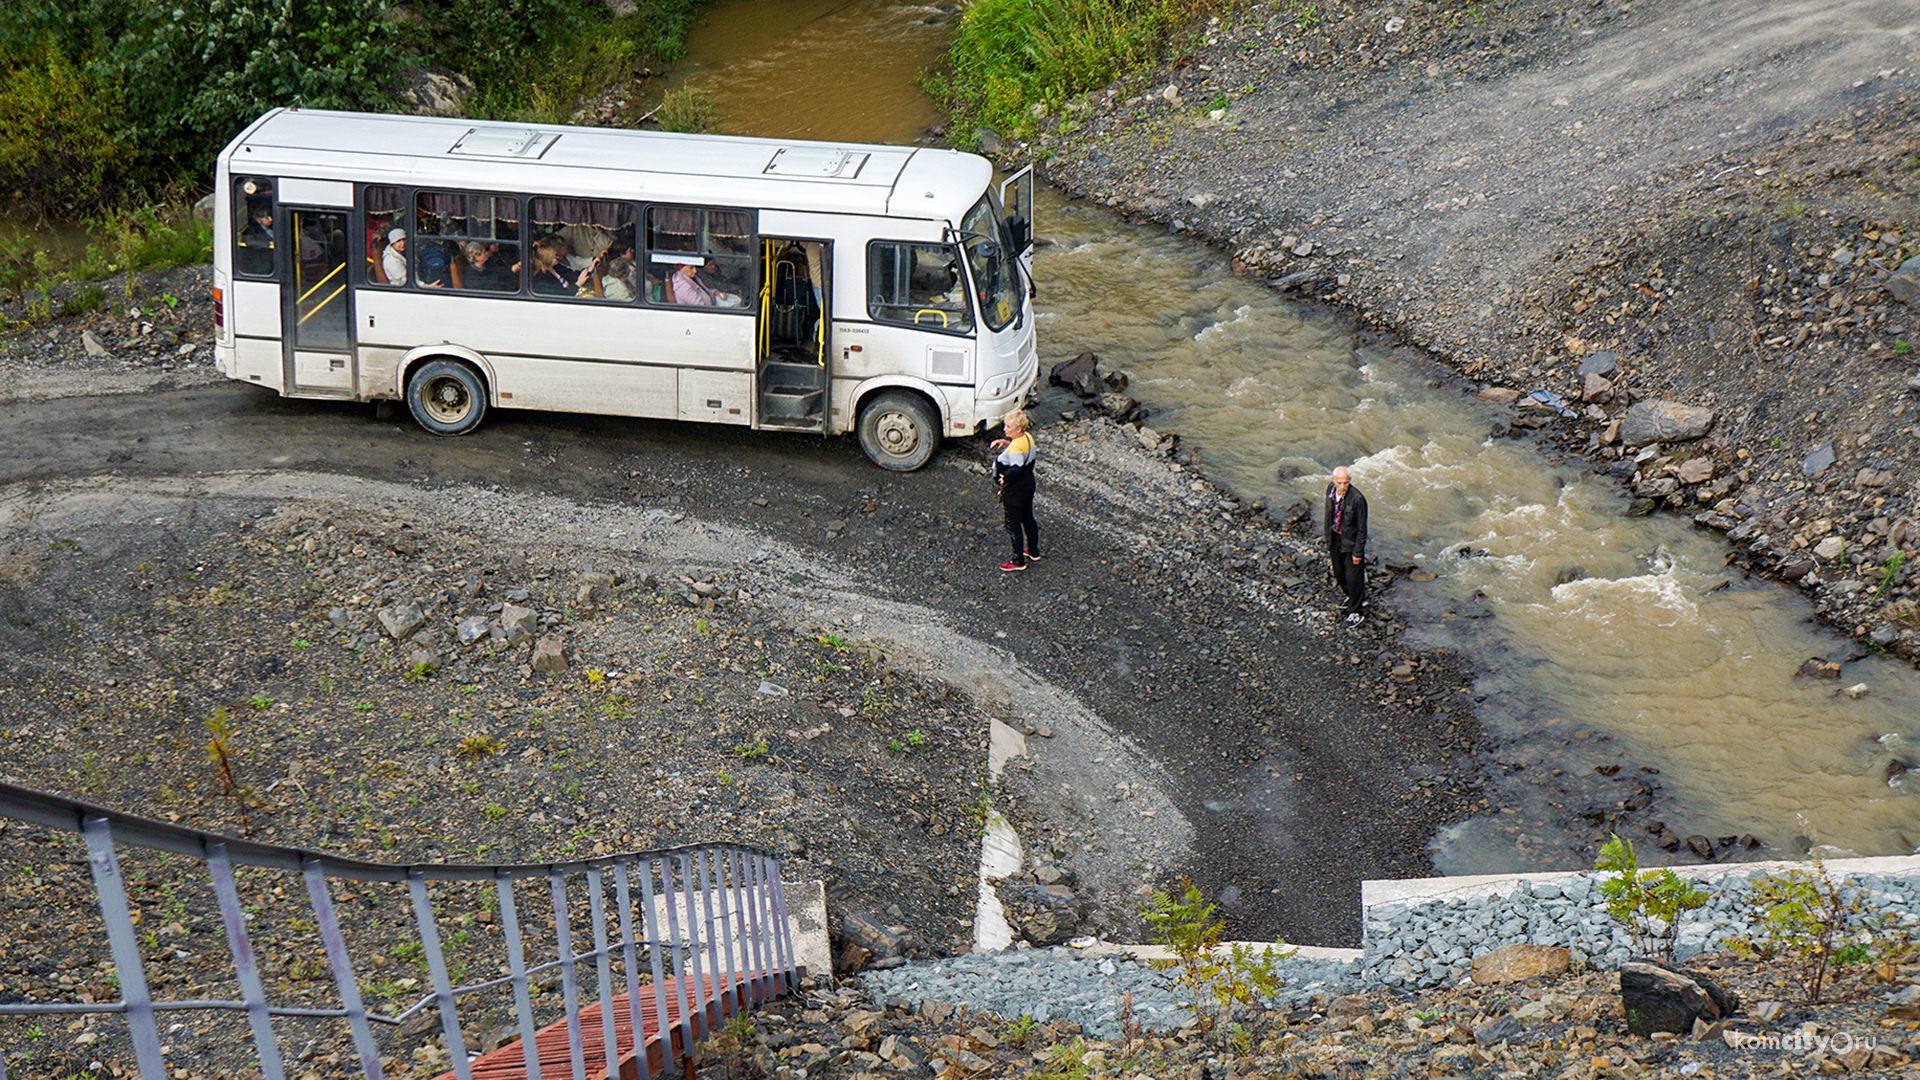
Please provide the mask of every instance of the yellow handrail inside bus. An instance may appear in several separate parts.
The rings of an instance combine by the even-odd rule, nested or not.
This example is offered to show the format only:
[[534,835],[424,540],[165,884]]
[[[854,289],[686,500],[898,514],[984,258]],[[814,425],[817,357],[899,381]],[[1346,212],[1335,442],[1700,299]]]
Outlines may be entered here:
[[[303,302],[326,283],[344,270],[345,264],[342,262],[305,292],[300,295],[296,303]],[[334,295],[338,295],[337,291]]]
[[344,284],[327,296],[306,313],[299,318],[298,324],[302,325],[309,319],[323,310],[344,292],[346,286]]
[[949,319],[947,313],[938,309],[921,309],[915,313],[914,320],[917,325],[922,322],[921,316],[930,314],[938,316],[940,320],[940,325],[944,328],[949,327]]

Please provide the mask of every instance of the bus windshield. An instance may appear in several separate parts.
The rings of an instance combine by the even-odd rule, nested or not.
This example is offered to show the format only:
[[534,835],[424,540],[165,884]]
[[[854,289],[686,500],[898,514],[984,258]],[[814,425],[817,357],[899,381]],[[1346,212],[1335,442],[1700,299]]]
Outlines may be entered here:
[[966,215],[962,223],[965,252],[979,301],[979,311],[984,322],[994,331],[1004,330],[1021,313],[1022,289],[1018,271],[1012,264],[1001,221],[988,196],[983,196]]

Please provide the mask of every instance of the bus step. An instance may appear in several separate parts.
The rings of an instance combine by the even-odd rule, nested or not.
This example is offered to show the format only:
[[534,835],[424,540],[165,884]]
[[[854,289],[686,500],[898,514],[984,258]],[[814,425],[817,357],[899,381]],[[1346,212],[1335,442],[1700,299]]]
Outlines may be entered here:
[[788,386],[772,386],[762,391],[761,398],[761,413],[764,418],[803,418],[816,415],[819,411],[824,391],[815,388]]

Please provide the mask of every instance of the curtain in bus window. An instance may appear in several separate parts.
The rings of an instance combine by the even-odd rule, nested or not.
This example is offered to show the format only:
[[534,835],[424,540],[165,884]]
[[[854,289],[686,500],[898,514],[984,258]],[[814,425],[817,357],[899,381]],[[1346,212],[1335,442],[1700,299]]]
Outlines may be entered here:
[[379,285],[404,285],[407,279],[406,253],[418,246],[409,242],[389,252],[390,236],[394,228],[405,228],[403,193],[399,188],[385,185],[367,185],[362,192],[365,228],[362,281]]
[[653,207],[648,210],[648,256],[646,269],[649,296],[658,302],[687,306],[745,309],[753,293],[753,216],[751,212],[679,207]]
[[608,200],[538,197],[529,201],[529,216],[534,227],[536,263],[544,262],[538,254],[542,248],[557,249],[562,269],[571,279],[565,290],[535,289],[546,295],[574,295],[597,299],[632,299],[634,282],[616,277],[611,283],[605,280],[607,266],[616,259],[633,255],[635,234],[632,209],[628,204]]

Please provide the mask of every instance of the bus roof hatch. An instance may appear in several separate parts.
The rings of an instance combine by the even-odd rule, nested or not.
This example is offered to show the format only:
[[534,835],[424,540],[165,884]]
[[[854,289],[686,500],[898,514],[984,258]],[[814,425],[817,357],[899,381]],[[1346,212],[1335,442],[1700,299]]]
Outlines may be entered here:
[[557,134],[524,129],[490,128],[474,128],[468,130],[449,150],[450,154],[479,157],[510,158],[538,158],[558,138]]
[[764,171],[764,175],[814,178],[855,177],[870,155],[831,147],[783,147],[776,151]]

